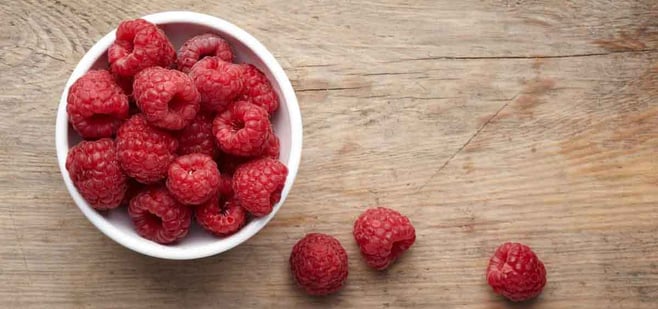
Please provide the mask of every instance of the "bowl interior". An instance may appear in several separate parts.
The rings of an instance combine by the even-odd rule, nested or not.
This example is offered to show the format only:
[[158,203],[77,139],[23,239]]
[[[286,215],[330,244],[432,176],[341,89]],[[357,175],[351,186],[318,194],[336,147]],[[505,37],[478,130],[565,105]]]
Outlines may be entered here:
[[[130,249],[152,256],[171,259],[186,259],[204,257],[225,251],[243,242],[258,232],[276,213],[285,199],[294,179],[299,161],[299,154],[292,151],[301,152],[301,118],[296,123],[294,116],[300,112],[289,81],[276,61],[266,49],[252,37],[236,27],[222,20],[206,15],[188,12],[177,12],[173,21],[167,22],[173,12],[166,12],[143,17],[159,25],[165,32],[177,50],[188,39],[196,35],[210,32],[218,34],[228,41],[232,46],[236,62],[253,64],[266,74],[279,97],[280,106],[272,119],[273,128],[280,140],[281,150],[280,159],[289,169],[289,175],[280,201],[275,207],[272,213],[262,218],[254,219],[237,233],[228,237],[219,238],[210,234],[194,223],[188,236],[178,243],[171,245],[161,245],[143,238],[136,233],[125,209],[119,209],[105,213],[94,211],[79,194],[70,181],[68,173],[63,167],[68,149],[82,140],[68,123],[65,108],[69,85],[89,69],[107,69],[107,56],[105,52],[114,39],[114,31],[101,40],[87,53],[91,53],[98,48],[101,52],[100,57],[92,58],[87,64],[84,57],[71,77],[62,96],[58,117],[57,135],[66,137],[63,145],[58,145],[58,154],[63,175],[73,198],[86,216],[102,231],[111,238]],[[299,129],[298,136],[293,137],[293,126]],[[175,19],[190,19],[195,21],[180,22]]]

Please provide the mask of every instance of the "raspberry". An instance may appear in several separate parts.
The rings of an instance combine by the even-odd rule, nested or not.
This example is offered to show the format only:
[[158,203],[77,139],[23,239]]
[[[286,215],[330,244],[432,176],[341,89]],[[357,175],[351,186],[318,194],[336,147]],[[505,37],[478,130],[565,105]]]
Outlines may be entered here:
[[117,29],[115,41],[108,50],[108,61],[112,72],[122,76],[133,76],[143,69],[154,66],[170,67],[174,63],[176,56],[174,48],[162,30],[155,25],[142,19],[127,20],[120,23]]
[[236,99],[243,89],[242,73],[243,71],[239,65],[226,62],[217,57],[206,57],[195,64],[191,69],[189,73],[201,95],[201,106],[203,110],[210,111],[221,112],[225,110],[228,105]]
[[337,239],[328,235],[317,233],[310,233],[296,243],[292,250],[289,261],[292,274],[298,285],[310,295],[325,295],[333,293],[341,289],[348,275],[348,258],[345,250]]
[[411,223],[407,217],[394,210],[382,207],[367,209],[355,222],[353,232],[354,237],[366,262],[369,266],[378,270],[384,270],[403,253],[412,246],[415,240],[415,230]]
[[178,145],[177,140],[167,132],[149,125],[142,114],[136,114],[129,119],[119,128],[116,139],[118,155],[121,166],[127,175],[134,178],[138,181],[146,184],[153,183],[165,178],[169,164],[175,159],[175,152]]
[[233,62],[233,55],[229,43],[219,36],[211,33],[207,33],[193,37],[186,41],[179,50],[177,60],[178,69],[186,73],[190,71],[194,64],[205,57],[210,56],[215,56],[226,62]]
[[264,144],[272,131],[268,116],[265,110],[253,104],[244,101],[240,101],[230,105],[228,109],[216,117],[213,122],[213,133],[221,150],[227,153],[240,156],[251,156],[256,155],[262,152]]
[[108,138],[104,138],[96,141],[84,141],[74,146],[69,150],[66,162],[66,167],[72,181],[82,196],[93,208],[100,210],[112,209],[118,207],[121,203],[126,192],[126,177],[122,171],[116,155],[115,142]]
[[271,133],[267,141],[265,142],[263,150],[261,156],[269,157],[274,159],[278,159],[280,154],[280,142],[278,137],[273,133]]
[[261,158],[246,163],[237,168],[233,177],[233,190],[241,205],[254,216],[259,217],[269,214],[273,210],[273,205],[279,201],[281,197],[281,192],[284,186],[288,172],[287,167],[277,160],[269,158]]
[[277,110],[279,106],[278,97],[266,76],[256,67],[250,64],[242,65],[243,70],[243,74],[242,78],[244,82],[244,87],[241,95],[241,99],[252,103],[262,107],[271,115]]
[[519,243],[508,243],[501,244],[490,259],[487,269],[487,280],[489,285],[493,288],[494,292],[516,302],[530,299],[539,295],[546,283],[546,272],[543,264],[529,247]]
[[203,154],[191,154],[177,157],[170,165],[168,171],[168,177],[166,182],[166,186],[174,197],[179,201],[184,204],[196,205],[205,202],[217,193],[218,188],[220,181],[220,174],[215,163],[211,157]]
[[233,198],[221,196],[215,196],[203,204],[196,207],[195,212],[197,222],[205,229],[218,236],[227,236],[233,234],[243,227],[246,222],[247,215],[245,210],[240,206],[238,201]]
[[216,145],[214,136],[212,132],[212,122],[213,118],[211,115],[204,113],[199,113],[191,122],[188,126],[183,129],[178,135],[179,144],[178,153],[180,155],[184,155],[194,153],[198,153],[205,154],[214,158],[219,155],[219,150]]
[[186,236],[189,230],[192,212],[190,208],[180,204],[170,194],[164,186],[158,186],[154,187],[148,187],[132,199],[128,208],[128,213],[134,224],[139,235],[147,239],[163,244],[167,244],[175,242]]
[[113,136],[124,120],[128,118],[128,111],[129,109],[128,98],[123,92],[121,88],[114,80],[111,74],[105,70],[93,70],[88,72],[81,77],[70,87],[67,99],[67,112],[71,123],[74,129],[84,138],[92,139]]
[[187,126],[196,115],[200,107],[199,102],[200,96],[192,80],[185,74],[179,71],[166,69],[159,67],[152,67],[143,70],[136,75],[133,86],[133,94],[138,106],[150,123],[158,127],[171,130],[179,130]]

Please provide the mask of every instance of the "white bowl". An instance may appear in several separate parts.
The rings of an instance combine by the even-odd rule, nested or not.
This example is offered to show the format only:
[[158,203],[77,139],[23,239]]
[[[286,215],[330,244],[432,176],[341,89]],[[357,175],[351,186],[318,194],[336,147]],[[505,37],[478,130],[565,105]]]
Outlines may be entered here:
[[73,184],[65,167],[65,162],[69,148],[79,142],[80,138],[68,123],[68,117],[66,109],[68,89],[77,79],[92,68],[103,68],[107,67],[106,51],[114,41],[116,29],[107,34],[86,53],[78,64],[67,82],[61,97],[56,120],[56,143],[58,162],[67,188],[74,201],[86,217],[103,233],[123,246],[140,253],[159,258],[179,260],[201,258],[224,252],[242,243],[260,231],[276,214],[285,200],[293,184],[299,166],[302,144],[302,125],[299,107],[293,88],[285,72],[275,58],[258,40],[242,29],[222,19],[203,14],[183,11],[169,11],[141,17],[160,26],[166,33],[176,48],[180,47],[185,40],[196,35],[209,32],[217,33],[231,43],[237,62],[253,64],[265,73],[279,96],[280,107],[273,118],[273,127],[280,140],[281,150],[280,159],[287,167],[289,172],[280,200],[269,215],[253,220],[238,232],[228,237],[220,238],[213,236],[194,224],[188,236],[175,245],[162,245],[140,237],[135,231],[125,209],[119,209],[102,214],[93,209],[81,196]]

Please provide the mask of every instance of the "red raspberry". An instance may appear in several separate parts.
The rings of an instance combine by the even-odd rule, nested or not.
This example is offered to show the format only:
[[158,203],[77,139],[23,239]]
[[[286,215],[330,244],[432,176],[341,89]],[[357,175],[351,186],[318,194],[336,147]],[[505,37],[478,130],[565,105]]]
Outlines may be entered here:
[[247,217],[246,211],[240,206],[238,201],[233,198],[221,196],[215,196],[203,204],[196,207],[195,212],[197,222],[205,229],[218,236],[227,236],[233,234],[239,230],[245,225]]
[[150,123],[158,127],[171,130],[179,130],[187,126],[196,115],[200,108],[199,102],[200,96],[192,80],[185,74],[179,71],[166,69],[159,67],[152,67],[143,70],[136,75],[133,86],[133,94],[138,106]]
[[219,36],[211,33],[207,33],[193,37],[186,41],[181,47],[178,52],[177,64],[179,69],[183,72],[188,73],[194,65],[201,59],[208,56],[215,56],[226,62],[233,62],[233,55],[229,43]]
[[269,157],[274,159],[278,159],[280,154],[280,142],[278,137],[273,133],[271,133],[267,141],[265,142],[263,150],[261,156]]
[[136,114],[123,124],[118,131],[116,140],[117,146],[118,156],[121,166],[127,175],[134,178],[138,181],[146,184],[153,183],[165,178],[169,164],[175,159],[175,152],[178,145],[177,140],[169,133],[152,126],[148,123],[142,114]]
[[527,300],[538,296],[541,292],[546,283],[546,271],[543,264],[529,247],[519,243],[508,243],[499,246],[491,258],[487,270],[487,279],[488,283],[493,289],[495,293],[502,295],[510,300],[515,302]]
[[411,223],[407,217],[394,210],[382,207],[367,209],[355,222],[353,232],[356,241],[359,246],[362,255],[369,266],[378,270],[384,270],[403,253],[412,246],[415,240],[415,230]]
[[168,171],[168,177],[166,183],[168,189],[177,200],[184,204],[197,205],[205,202],[217,193],[218,188],[220,181],[220,174],[216,164],[210,156],[194,153],[176,158],[170,165]]
[[179,203],[170,194],[164,186],[159,186],[155,187],[148,187],[132,199],[128,208],[128,212],[134,224],[139,235],[147,239],[163,244],[173,243],[181,239],[187,235],[190,225],[192,212],[190,208]]
[[244,101],[240,101],[230,105],[228,109],[222,113],[216,116],[213,122],[213,133],[221,150],[227,153],[240,156],[253,156],[261,153],[264,145],[272,131],[270,122],[267,114],[265,110],[253,104]]
[[189,73],[201,95],[201,106],[203,110],[210,111],[221,112],[225,110],[228,105],[236,99],[243,89],[242,73],[243,71],[239,65],[226,62],[217,57],[206,57],[195,64]]
[[171,43],[162,30],[155,25],[142,19],[130,20],[122,21],[117,28],[115,41],[108,50],[108,60],[112,72],[122,76],[133,76],[143,69],[154,66],[170,67],[174,63],[176,56],[175,51]]
[[251,161],[240,166],[235,172],[233,176],[233,188],[235,195],[243,207],[253,215],[257,217],[265,216],[271,212],[274,206],[281,198],[281,192],[284,186],[288,172],[287,167],[277,160],[269,158],[262,158]]
[[256,67],[250,64],[242,65],[243,70],[243,74],[242,78],[244,82],[244,87],[241,95],[241,99],[252,103],[262,107],[271,115],[278,109],[279,105],[278,97],[266,76]]
[[108,138],[104,138],[96,141],[84,141],[74,146],[69,150],[66,162],[66,167],[72,181],[82,196],[93,208],[100,210],[112,209],[118,207],[121,203],[126,192],[126,177],[122,171],[116,156],[115,142]]
[[71,123],[74,129],[84,138],[92,139],[106,137],[110,137],[115,134],[117,130],[124,120],[128,118],[128,114],[129,106],[127,97],[108,71],[104,70],[93,70],[88,72],[81,77],[70,87],[67,99],[67,112]]
[[183,129],[178,135],[179,144],[178,153],[180,155],[184,155],[194,153],[200,153],[208,155],[214,158],[219,155],[219,150],[216,145],[215,138],[212,132],[212,123],[213,119],[212,115],[204,113],[199,113],[191,122],[188,126]]
[[333,293],[341,289],[348,275],[348,258],[345,250],[337,239],[328,235],[317,233],[310,233],[296,243],[293,248],[289,261],[293,277],[299,286],[311,295],[325,295]]

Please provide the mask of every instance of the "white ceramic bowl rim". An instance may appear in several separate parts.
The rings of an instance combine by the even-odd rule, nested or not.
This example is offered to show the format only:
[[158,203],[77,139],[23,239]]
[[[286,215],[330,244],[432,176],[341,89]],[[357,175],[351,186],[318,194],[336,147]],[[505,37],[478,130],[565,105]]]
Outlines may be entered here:
[[56,125],[56,147],[59,166],[66,186],[76,204],[87,218],[100,230],[106,235],[118,243],[130,249],[143,254],[159,258],[179,260],[200,258],[214,255],[228,250],[242,243],[260,231],[276,214],[285,200],[293,184],[300,163],[302,143],[302,121],[298,103],[292,86],[285,72],[274,57],[258,40],[242,29],[222,19],[204,14],[186,11],[167,11],[141,17],[155,24],[186,23],[195,24],[212,28],[228,33],[238,39],[261,59],[271,72],[281,91],[281,101],[286,102],[289,112],[291,137],[290,146],[290,155],[287,166],[289,173],[280,201],[269,215],[252,221],[239,232],[220,241],[199,245],[192,248],[182,248],[174,246],[167,246],[137,238],[126,233],[111,223],[94,209],[88,206],[73,184],[65,167],[66,159],[69,147],[68,136],[68,120],[66,114],[66,96],[71,85],[80,77],[89,70],[98,59],[102,57],[114,40],[116,30],[111,31],[96,43],[83,57],[76,67],[66,84],[58,109]]

